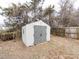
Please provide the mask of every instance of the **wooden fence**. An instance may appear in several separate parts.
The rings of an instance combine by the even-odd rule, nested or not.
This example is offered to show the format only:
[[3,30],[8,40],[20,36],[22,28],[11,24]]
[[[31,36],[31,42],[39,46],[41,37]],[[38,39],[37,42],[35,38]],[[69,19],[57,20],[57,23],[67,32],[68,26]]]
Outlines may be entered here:
[[5,32],[0,34],[0,39],[4,41],[9,40],[15,39],[16,36],[16,32]]
[[52,34],[58,36],[64,37],[65,35],[65,28],[52,28],[51,31]]
[[20,38],[21,40],[21,31],[19,30],[15,31],[11,31],[13,32],[9,31],[0,32],[0,40],[7,41],[7,40],[18,39]]
[[79,27],[65,27],[63,28],[52,28],[51,31],[52,34],[58,36],[69,38],[75,39],[79,39]]
[[65,30],[65,35],[67,38],[78,39],[79,39],[79,27],[66,27]]

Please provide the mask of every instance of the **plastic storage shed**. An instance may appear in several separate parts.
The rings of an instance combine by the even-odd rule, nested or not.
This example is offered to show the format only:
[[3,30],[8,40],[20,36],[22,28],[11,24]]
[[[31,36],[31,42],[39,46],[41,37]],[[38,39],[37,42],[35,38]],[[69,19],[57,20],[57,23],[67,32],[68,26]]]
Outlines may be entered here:
[[26,25],[22,27],[22,39],[24,43],[26,46],[30,46],[42,43],[48,41],[50,41],[50,26],[43,22],[43,21],[40,20],[29,24],[26,24]]

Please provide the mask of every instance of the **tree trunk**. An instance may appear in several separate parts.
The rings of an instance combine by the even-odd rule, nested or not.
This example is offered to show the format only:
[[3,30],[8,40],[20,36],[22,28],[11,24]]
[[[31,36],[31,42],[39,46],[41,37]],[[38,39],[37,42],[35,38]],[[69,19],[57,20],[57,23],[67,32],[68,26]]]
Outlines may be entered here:
[[51,27],[51,14],[49,14],[49,24]]

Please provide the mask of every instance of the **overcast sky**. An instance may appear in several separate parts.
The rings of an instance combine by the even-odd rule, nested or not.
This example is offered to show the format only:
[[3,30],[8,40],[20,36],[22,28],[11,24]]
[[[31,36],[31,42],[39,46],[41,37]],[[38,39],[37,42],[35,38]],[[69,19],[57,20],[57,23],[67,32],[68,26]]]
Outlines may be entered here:
[[[12,2],[13,3],[17,3],[16,4],[20,3],[24,3],[24,2],[28,1],[28,2],[32,0],[0,0],[0,6],[4,8],[10,6]],[[55,10],[59,11],[57,10],[59,10],[59,5],[58,5],[60,0],[45,0],[43,7],[44,8],[45,8],[51,4],[51,5],[55,5]],[[74,5],[75,8],[77,9],[79,6],[79,0],[76,0],[76,1]],[[4,23],[3,22],[3,19],[2,18],[4,17],[0,18],[0,24]],[[0,11],[1,13],[1,9]],[[1,17],[1,16],[0,15],[0,17]]]

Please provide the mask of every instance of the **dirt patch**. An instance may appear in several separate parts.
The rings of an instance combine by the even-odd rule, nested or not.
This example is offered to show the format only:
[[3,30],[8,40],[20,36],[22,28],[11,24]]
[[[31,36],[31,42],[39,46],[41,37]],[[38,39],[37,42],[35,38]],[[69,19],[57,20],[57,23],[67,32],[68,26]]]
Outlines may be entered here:
[[23,43],[22,40],[18,39],[17,40],[5,41],[6,42],[0,41],[0,59],[75,59],[73,58],[77,59],[78,58],[79,59],[79,40],[77,40],[65,38],[55,36],[51,36],[51,41],[49,42],[43,43],[45,44],[41,44],[34,46],[30,47],[26,47]]

